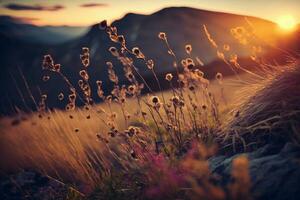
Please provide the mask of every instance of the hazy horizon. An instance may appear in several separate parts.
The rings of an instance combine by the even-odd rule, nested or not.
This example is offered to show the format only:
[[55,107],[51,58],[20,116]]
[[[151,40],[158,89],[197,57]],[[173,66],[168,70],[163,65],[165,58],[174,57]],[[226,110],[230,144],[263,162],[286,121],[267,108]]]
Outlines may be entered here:
[[166,1],[154,0],[150,2],[148,1],[139,1],[135,0],[129,1],[122,1],[114,0],[107,2],[99,0],[89,1],[81,1],[77,0],[71,1],[64,0],[62,1],[54,0],[50,3],[46,3],[35,0],[12,1],[4,0],[0,2],[0,11],[1,15],[6,15],[17,18],[32,24],[40,26],[88,26],[105,19],[111,22],[122,17],[127,13],[150,14],[167,7],[189,7],[199,9],[243,15],[256,17],[268,20],[277,23],[283,18],[288,18],[296,23],[300,23],[300,14],[296,11],[300,9],[300,3],[296,0],[290,0],[284,1],[280,0],[266,1],[260,1],[256,0],[249,2],[241,1],[237,2],[232,0],[212,0],[208,2],[200,0],[188,0],[184,1],[180,0],[170,1]]

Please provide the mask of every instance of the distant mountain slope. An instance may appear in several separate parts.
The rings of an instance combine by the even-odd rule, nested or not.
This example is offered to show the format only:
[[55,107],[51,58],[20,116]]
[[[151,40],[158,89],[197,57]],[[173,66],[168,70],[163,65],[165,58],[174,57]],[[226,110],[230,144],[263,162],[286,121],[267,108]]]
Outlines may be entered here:
[[57,26],[59,27],[49,26],[41,27],[30,24],[25,23],[19,20],[9,16],[0,16],[0,33],[7,36],[13,37],[20,40],[25,41],[29,43],[40,44],[58,44],[78,37],[84,33],[87,28],[83,27]]
[[[172,61],[168,55],[164,45],[157,37],[159,32],[163,32],[167,33],[168,39],[172,48],[173,48],[179,58],[186,56],[184,49],[185,44],[193,44],[193,52],[195,56],[199,56],[204,62],[208,64],[216,59],[216,51],[211,46],[203,30],[204,23],[216,41],[221,47],[225,44],[229,44],[233,52],[240,56],[249,56],[250,52],[249,47],[241,45],[234,39],[230,33],[230,28],[241,26],[249,26],[244,16],[223,13],[213,12],[190,8],[180,7],[176,8],[166,8],[150,15],[127,14],[122,19],[114,21],[113,25],[118,28],[118,33],[124,35],[127,39],[127,43],[129,47],[137,46],[150,58],[157,62],[157,71],[166,71],[172,68]],[[59,51],[56,55],[60,62],[67,64],[72,60],[78,60],[79,51],[82,46],[86,46],[90,48],[93,55],[93,59],[95,63],[103,62],[103,58],[112,59],[107,49],[112,45],[104,31],[99,30],[97,23],[90,30],[86,35],[71,43],[68,51],[63,51],[70,53],[62,55]],[[272,22],[252,17],[246,18],[257,28],[256,33],[272,44],[278,39],[278,35],[277,26]]]
[[88,27],[76,26],[44,26],[40,27],[45,29],[53,33],[60,34],[68,37],[68,39],[71,39],[82,36],[83,35],[88,31]]
[[[253,17],[247,17],[239,15],[201,10],[192,8],[180,7],[172,7],[163,9],[150,15],[142,15],[130,13],[126,15],[122,18],[113,22],[112,25],[118,27],[118,33],[125,35],[127,46],[130,48],[138,46],[147,57],[153,59],[155,63],[155,70],[162,78],[165,72],[174,71],[172,66],[173,60],[168,54],[165,46],[157,36],[159,32],[167,32],[168,40],[179,60],[187,56],[184,49],[185,44],[192,44],[193,48],[193,56],[198,56],[208,67],[203,68],[206,74],[213,78],[212,72],[216,69],[210,63],[216,64],[217,69],[223,69],[223,73],[228,74],[233,73],[217,59],[216,49],[212,48],[203,30],[203,24],[206,25],[211,35],[221,48],[226,44],[230,44],[230,52],[237,54],[239,58],[250,57],[251,47],[242,45],[235,40],[230,33],[231,28],[241,26],[253,26],[258,37],[262,38],[263,42],[258,43],[262,46],[264,53],[269,53],[271,48],[268,44],[280,46],[281,42],[287,50],[292,45],[295,51],[299,50],[298,43],[299,45],[299,32],[288,40],[280,34],[276,25],[269,21]],[[48,81],[46,85],[41,83],[41,62],[43,54],[52,54],[56,63],[62,64],[62,70],[70,79],[76,85],[79,78],[78,71],[82,68],[79,55],[82,47],[89,47],[91,55],[91,65],[89,69],[92,84],[99,79],[103,80],[105,89],[111,88],[107,76],[106,61],[112,61],[121,83],[124,83],[123,71],[118,61],[108,52],[108,48],[117,44],[111,42],[106,33],[98,29],[98,24],[94,24],[86,34],[79,38],[57,45],[41,45],[33,44],[14,35],[10,35],[11,41],[8,45],[5,41],[1,41],[0,52],[8,51],[4,55],[0,54],[1,67],[7,69],[4,71],[13,71],[15,76],[20,77],[17,73],[16,67],[21,68],[32,90],[38,94],[37,90],[37,86],[39,86],[55,99],[49,101],[56,107],[56,96],[62,89],[63,83],[52,80]],[[12,99],[10,104],[16,104],[22,106],[20,101],[16,96],[16,87],[12,84],[4,87],[2,83],[12,83],[10,76],[3,75],[4,79],[1,79],[0,88],[4,96],[8,96]],[[141,62],[137,62],[136,66],[143,75],[150,78],[151,74]],[[4,111],[7,104],[7,100],[1,100],[0,113]],[[25,84],[17,78],[20,85]],[[57,37],[51,38],[55,40]]]

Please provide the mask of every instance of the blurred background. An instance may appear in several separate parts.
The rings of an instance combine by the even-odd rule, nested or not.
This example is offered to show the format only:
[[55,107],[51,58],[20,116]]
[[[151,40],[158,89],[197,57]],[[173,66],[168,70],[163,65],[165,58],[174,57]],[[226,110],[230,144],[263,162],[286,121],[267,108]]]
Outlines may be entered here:
[[[105,19],[118,29],[118,33],[124,35],[128,47],[139,47],[146,57],[155,61],[155,69],[164,86],[164,73],[174,71],[173,62],[164,45],[157,37],[159,32],[165,32],[171,46],[179,60],[187,55],[184,48],[186,44],[191,44],[193,48],[193,56],[198,57],[205,64],[200,67],[209,79],[213,78],[217,72],[221,72],[225,77],[233,73],[224,62],[218,58],[216,51],[211,45],[203,29],[203,25],[207,26],[208,31],[220,47],[229,46],[230,50],[224,51],[226,56],[237,55],[240,64],[250,69],[256,67],[263,62],[271,64],[285,64],[289,58],[298,56],[300,48],[300,33],[299,29],[300,17],[300,2],[296,0],[254,0],[250,1],[222,0],[129,0],[112,0],[108,1],[96,0],[83,1],[79,0],[54,0],[50,1],[32,0],[0,0],[0,115],[14,114],[20,110],[29,111],[35,109],[42,91],[48,93],[48,107],[62,107],[66,105],[57,99],[58,93],[68,91],[63,81],[54,75],[46,82],[42,81],[43,72],[41,66],[44,54],[51,54],[55,62],[62,64],[62,71],[75,86],[80,77],[78,73],[82,67],[80,59],[81,47],[90,47],[91,65],[88,70],[91,75],[91,84],[96,89],[96,80],[103,80],[104,91],[110,91],[112,85],[108,82],[106,62],[112,61],[121,83],[126,83],[121,65],[108,51],[109,47],[116,45],[110,41],[105,31],[99,29],[98,23]],[[255,32],[255,37],[243,44],[232,36],[231,29],[238,27]],[[143,64],[137,62],[136,66],[146,79],[150,79],[151,73]],[[253,55],[253,46],[261,48],[261,53]],[[97,92],[93,91],[94,97]]]

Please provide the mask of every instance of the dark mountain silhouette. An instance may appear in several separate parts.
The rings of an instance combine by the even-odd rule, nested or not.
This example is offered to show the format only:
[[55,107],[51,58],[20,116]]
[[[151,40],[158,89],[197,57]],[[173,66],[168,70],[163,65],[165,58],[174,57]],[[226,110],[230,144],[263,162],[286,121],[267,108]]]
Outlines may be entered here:
[[44,29],[53,33],[60,34],[66,36],[68,40],[73,39],[79,37],[83,35],[88,31],[88,27],[80,26],[42,26]]
[[0,16],[0,33],[6,36],[13,37],[11,38],[17,39],[31,43],[38,44],[58,44],[80,36],[85,33],[86,27],[59,26],[36,26],[25,22],[17,18],[9,16]]
[[[239,44],[230,33],[231,28],[240,26],[247,27],[251,26],[255,27],[255,34],[263,41],[257,41],[262,47],[265,54],[274,59],[273,47],[284,43],[284,48],[288,48],[291,43],[295,51],[300,49],[294,42],[300,37],[293,36],[287,38],[294,38],[286,41],[280,33],[276,25],[272,22],[257,18],[225,13],[215,12],[183,7],[172,7],[163,9],[150,15],[142,15],[130,13],[125,15],[122,19],[116,20],[111,25],[118,27],[118,33],[125,35],[127,46],[130,48],[138,46],[147,57],[154,60],[155,64],[155,70],[163,80],[165,72],[174,71],[172,58],[167,52],[165,45],[158,38],[158,32],[166,32],[169,42],[179,60],[187,56],[184,49],[185,44],[192,44],[193,48],[193,56],[197,56],[207,65],[202,68],[207,75],[212,79],[215,68],[227,75],[233,74],[230,70],[222,61],[218,60],[216,53],[216,49],[212,48],[203,30],[203,24],[205,24],[212,36],[221,48],[225,44],[229,44],[232,53],[236,53],[240,59],[251,67],[255,63],[243,58],[248,58],[251,54],[251,47]],[[56,62],[62,64],[62,72],[76,85],[79,78],[78,71],[82,68],[79,55],[82,47],[89,47],[91,56],[91,64],[88,70],[91,75],[91,84],[95,88],[95,80],[104,80],[104,86],[107,91],[112,87],[107,78],[106,61],[112,61],[122,84],[124,81],[123,71],[119,63],[108,51],[109,47],[118,45],[110,41],[106,33],[98,28],[98,24],[94,24],[86,34],[79,38],[58,45],[40,44],[35,44],[30,41],[24,41],[14,36],[9,36],[0,32],[1,43],[0,50],[1,54],[0,59],[3,75],[1,73],[1,99],[0,113],[6,113],[12,110],[13,106],[24,107],[21,96],[24,96],[29,107],[33,107],[33,102],[30,98],[23,81],[20,76],[21,70],[34,96],[39,97],[39,89],[48,94],[49,102],[49,106],[58,106],[57,95],[60,92],[66,90],[65,85],[58,77],[54,76],[46,83],[42,83],[41,78],[42,73],[41,66],[42,59],[44,54],[51,54]],[[151,74],[145,65],[137,61],[136,66],[139,70],[148,80],[152,79]],[[9,74],[18,82],[14,85],[12,79]],[[15,85],[22,91],[22,95],[19,94]],[[276,55],[282,54],[279,50]]]

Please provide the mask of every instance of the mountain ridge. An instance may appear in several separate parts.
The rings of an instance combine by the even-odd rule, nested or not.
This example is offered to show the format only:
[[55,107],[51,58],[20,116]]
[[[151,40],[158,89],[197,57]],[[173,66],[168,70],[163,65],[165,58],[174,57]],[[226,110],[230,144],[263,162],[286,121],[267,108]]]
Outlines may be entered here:
[[33,43],[44,45],[44,44],[49,45],[56,45],[78,37],[83,34],[86,28],[82,27],[62,26],[37,26],[17,18],[5,15],[1,15],[0,18],[0,32],[5,35],[17,38],[17,39]]

